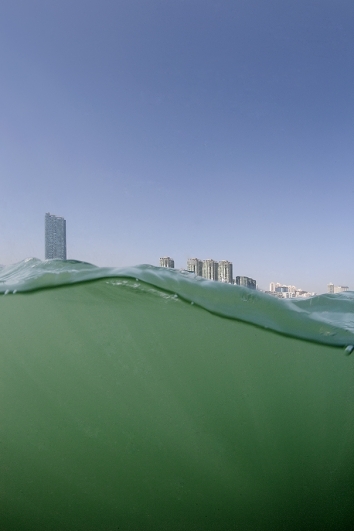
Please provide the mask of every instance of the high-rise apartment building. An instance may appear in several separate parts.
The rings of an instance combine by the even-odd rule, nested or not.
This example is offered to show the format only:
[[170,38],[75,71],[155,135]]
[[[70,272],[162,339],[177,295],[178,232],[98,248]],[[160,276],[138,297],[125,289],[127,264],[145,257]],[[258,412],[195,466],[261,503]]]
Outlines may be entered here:
[[250,289],[256,289],[256,280],[250,278],[245,276],[236,276],[235,283],[238,285],[249,288]]
[[226,260],[220,260],[218,264],[218,280],[221,282],[233,284],[233,263]]
[[202,270],[203,262],[197,258],[189,258],[187,262],[187,270],[190,272],[192,272],[199,276],[202,276]]
[[168,257],[161,257],[160,260],[160,266],[163,267],[170,268],[174,268],[174,261],[172,258]]
[[66,221],[63,217],[59,217],[46,212],[45,217],[45,259],[59,259],[66,260]]
[[218,280],[218,262],[217,262],[212,259],[206,259],[208,260],[203,260],[202,269],[202,276],[207,279],[212,280]]

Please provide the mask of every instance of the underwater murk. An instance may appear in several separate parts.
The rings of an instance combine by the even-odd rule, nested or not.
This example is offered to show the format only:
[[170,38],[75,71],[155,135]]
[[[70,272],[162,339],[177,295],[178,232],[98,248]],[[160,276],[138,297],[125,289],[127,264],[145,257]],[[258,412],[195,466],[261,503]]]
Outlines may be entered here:
[[69,531],[270,530],[350,531],[354,529],[354,352],[354,294],[324,295],[306,300],[277,300],[259,292],[205,280],[188,273],[146,266],[121,269],[101,268],[80,262],[28,260],[0,270],[0,529],[7,531]]

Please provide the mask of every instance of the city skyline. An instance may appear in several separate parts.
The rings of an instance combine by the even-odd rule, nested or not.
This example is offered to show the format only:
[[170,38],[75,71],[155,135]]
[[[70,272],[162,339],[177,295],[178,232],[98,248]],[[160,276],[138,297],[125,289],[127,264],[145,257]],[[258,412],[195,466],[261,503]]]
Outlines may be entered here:
[[[323,291],[316,292],[304,290],[293,285],[289,285],[271,281],[269,285],[269,290],[259,287],[256,280],[246,276],[237,276],[233,279],[233,263],[227,260],[221,260],[217,261],[210,259],[188,258],[186,270],[206,279],[226,283],[239,285],[247,287],[251,289],[258,289],[272,295],[277,295],[282,298],[303,297],[309,297],[324,293]],[[66,221],[63,217],[48,213],[45,214],[45,260],[52,259],[57,259],[66,260]],[[350,291],[348,285],[335,285],[331,282],[327,284],[327,293],[334,294]],[[159,258],[159,263],[160,267],[171,268],[175,268],[175,260],[169,256]],[[0,267],[4,267],[2,263]]]
[[5,2],[0,9],[1,72],[1,134],[0,263],[11,264],[28,257],[43,258],[43,213],[47,211],[61,213],[70,225],[69,257],[102,266],[125,266],[148,263],[157,265],[162,252],[173,256],[177,267],[184,267],[190,256],[227,257],[241,273],[255,279],[264,290],[272,279],[321,293],[331,281],[337,286],[354,286],[352,233],[354,103],[352,57],[354,46],[354,3],[305,1],[292,2],[181,0],[170,2],[141,0],[53,2],[37,0],[35,10],[29,1]]
[[[233,279],[233,263],[227,260],[221,260],[217,261],[211,259],[188,258],[186,270],[206,279],[216,281],[243,286],[252,289],[258,289],[272,295],[276,295],[282,298],[303,297],[309,297],[326,292],[321,291],[318,293],[304,290],[293,285],[289,285],[271,281],[269,285],[269,290],[259,287],[256,280],[246,276],[237,276]],[[45,214],[45,249],[44,256],[45,260],[52,259],[67,260],[66,243],[66,221],[63,217],[48,213]],[[347,285],[335,285],[331,282],[327,284],[327,293],[335,294],[351,290]],[[175,268],[175,260],[169,256],[165,256],[159,258],[159,263],[160,267],[169,268]]]
[[[209,280],[241,286],[256,290],[262,291],[270,295],[276,296],[279,298],[306,298],[315,296],[317,293],[304,290],[293,285],[288,285],[272,282],[270,281],[269,290],[260,288],[256,280],[246,276],[238,275],[233,279],[233,263],[227,260],[216,261],[212,259],[207,259],[203,260],[194,257],[187,260],[187,271]],[[160,267],[171,268],[175,267],[174,259],[168,256],[160,258]],[[327,292],[332,293],[338,293],[349,290],[348,286],[334,286],[331,282],[327,287]]]

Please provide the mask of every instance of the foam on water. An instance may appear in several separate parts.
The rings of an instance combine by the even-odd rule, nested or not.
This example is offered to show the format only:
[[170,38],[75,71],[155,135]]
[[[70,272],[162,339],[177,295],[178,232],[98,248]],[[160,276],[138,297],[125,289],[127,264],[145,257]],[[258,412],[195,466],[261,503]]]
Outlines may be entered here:
[[217,315],[246,322],[290,336],[329,345],[346,347],[354,344],[354,293],[350,292],[333,295],[322,295],[308,299],[280,300],[259,292],[240,287],[209,281],[188,272],[145,265],[121,268],[98,267],[91,264],[73,260],[64,261],[58,260],[41,261],[35,258],[31,258],[0,270],[0,292],[6,295],[51,288],[101,279],[118,278],[131,278],[145,283],[165,292],[172,293]]

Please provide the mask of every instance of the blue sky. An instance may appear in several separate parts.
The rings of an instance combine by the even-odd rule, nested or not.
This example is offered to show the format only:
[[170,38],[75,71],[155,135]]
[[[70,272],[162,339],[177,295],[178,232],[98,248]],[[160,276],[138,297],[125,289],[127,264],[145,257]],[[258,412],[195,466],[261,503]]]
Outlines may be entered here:
[[272,280],[324,293],[328,282],[354,287],[353,259],[354,149],[354,2],[339,0],[107,0],[11,0],[0,6],[0,184],[0,263],[9,264],[30,256],[44,258],[44,213],[49,212],[67,218],[68,257],[108,266],[121,266],[148,263],[158,265],[160,256],[171,255],[179,268],[186,266],[187,257],[233,260],[234,274],[251,276],[265,289]]

